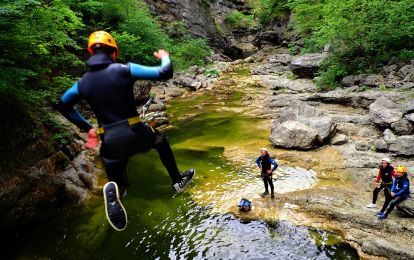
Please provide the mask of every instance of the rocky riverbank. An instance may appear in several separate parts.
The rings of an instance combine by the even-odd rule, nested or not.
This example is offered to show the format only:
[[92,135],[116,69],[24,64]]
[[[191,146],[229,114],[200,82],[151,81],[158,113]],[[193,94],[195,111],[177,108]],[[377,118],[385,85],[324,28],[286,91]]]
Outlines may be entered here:
[[[281,194],[273,204],[266,205],[273,209],[262,216],[272,216],[281,219],[285,218],[300,224],[337,230],[360,251],[360,255],[367,257],[378,256],[390,258],[410,259],[414,257],[411,249],[414,239],[413,199],[407,200],[384,221],[379,221],[374,215],[374,211],[366,208],[372,197],[373,184],[381,158],[390,157],[393,163],[407,166],[411,175],[414,171],[413,147],[414,141],[412,116],[414,100],[413,91],[410,79],[410,64],[395,66],[391,64],[383,69],[385,74],[362,76],[364,80],[353,82],[351,87],[344,78],[343,87],[327,92],[319,92],[312,79],[301,77],[312,77],[319,63],[327,55],[319,54],[296,57],[289,55],[285,49],[267,48],[249,58],[232,62],[218,62],[208,70],[194,67],[186,74],[180,74],[171,82],[153,87],[152,91],[163,101],[182,95],[202,94],[204,88],[217,91],[218,99],[230,89],[244,92],[241,107],[243,112],[263,119],[263,124],[270,129],[269,139],[273,147],[272,153],[284,164],[315,170],[319,183],[311,189]],[[384,79],[389,78],[388,72],[402,77],[395,78],[393,87],[383,85],[384,81],[378,80],[376,84],[367,84],[370,78],[379,77]],[[382,196],[378,204],[383,202]]]

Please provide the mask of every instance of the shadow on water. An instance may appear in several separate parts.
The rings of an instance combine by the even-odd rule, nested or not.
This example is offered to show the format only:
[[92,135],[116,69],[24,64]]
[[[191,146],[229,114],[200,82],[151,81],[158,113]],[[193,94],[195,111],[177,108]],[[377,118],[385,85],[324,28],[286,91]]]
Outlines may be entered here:
[[[238,201],[228,200],[230,192],[239,198],[241,187],[258,179],[252,175],[254,164],[254,155],[248,157],[249,162],[233,162],[224,156],[225,149],[235,146],[239,149],[249,147],[257,148],[263,138],[267,139],[267,132],[258,131],[258,121],[232,112],[216,112],[221,105],[217,104],[212,96],[206,96],[175,101],[169,110],[173,115],[172,121],[175,128],[168,133],[181,171],[193,167],[197,169],[197,177],[187,192],[174,196],[168,175],[154,151],[131,158],[128,169],[131,186],[124,201],[128,214],[129,225],[124,232],[116,232],[107,224],[101,196],[94,196],[85,207],[75,208],[52,220],[45,225],[38,226],[2,244],[5,259],[155,259],[243,259],[250,258],[273,259],[359,259],[356,250],[342,241],[340,237],[331,232],[294,225],[286,221],[270,220],[251,220],[241,219],[225,210],[214,210],[224,201],[236,205]],[[196,112],[194,106],[203,103],[203,109]],[[240,95],[230,100],[227,106],[232,106]],[[194,113],[191,117],[185,116]]]

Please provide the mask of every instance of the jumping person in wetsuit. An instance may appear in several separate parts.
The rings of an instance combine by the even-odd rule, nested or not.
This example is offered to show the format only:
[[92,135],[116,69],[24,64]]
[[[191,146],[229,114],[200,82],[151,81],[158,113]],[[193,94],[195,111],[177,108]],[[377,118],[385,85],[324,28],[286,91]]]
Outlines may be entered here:
[[367,205],[368,208],[372,208],[376,207],[376,202],[378,197],[378,193],[383,189],[384,189],[385,200],[391,200],[390,191],[393,181],[393,177],[395,174],[394,168],[390,163],[390,159],[388,158],[383,158],[379,169],[375,184],[375,188],[373,192],[373,199],[372,203]]
[[[153,55],[162,62],[159,67],[149,67],[133,63],[121,64],[116,62],[119,52],[115,39],[108,32],[98,31],[90,35],[88,45],[88,51],[92,55],[87,62],[89,70],[82,78],[63,94],[57,108],[66,118],[88,134],[87,146],[91,148],[98,144],[98,134],[101,141],[100,156],[105,166],[106,174],[109,181],[103,189],[107,217],[113,228],[119,231],[125,229],[127,222],[127,215],[120,198],[126,195],[126,190],[128,186],[127,173],[128,158],[137,153],[143,153],[155,148],[158,152],[161,160],[168,172],[172,181],[172,186],[176,193],[183,192],[196,174],[193,168],[182,174],[178,171],[175,159],[166,136],[140,120],[135,103],[133,88],[135,80],[163,80],[173,78],[173,68],[167,51],[161,49]],[[99,129],[94,129],[91,124],[87,121],[75,110],[74,105],[81,99],[86,100],[95,114],[99,125]]]
[[[385,201],[384,205],[381,211],[376,214],[379,219],[385,219],[390,213],[394,208],[396,206],[408,198],[410,194],[409,186],[410,186],[406,167],[400,166],[396,168],[395,178],[391,188],[391,199]],[[385,213],[385,209],[388,208]]]
[[[265,196],[269,194],[268,190],[268,186],[270,186],[271,190],[271,197],[273,200],[274,196],[274,187],[272,179],[272,174],[274,170],[278,167],[277,163],[269,156],[267,149],[263,148],[261,148],[261,156],[256,159],[256,163],[260,169],[261,171],[261,176],[263,180],[265,188],[265,192],[261,196]],[[273,165],[273,169],[271,169],[271,165]]]

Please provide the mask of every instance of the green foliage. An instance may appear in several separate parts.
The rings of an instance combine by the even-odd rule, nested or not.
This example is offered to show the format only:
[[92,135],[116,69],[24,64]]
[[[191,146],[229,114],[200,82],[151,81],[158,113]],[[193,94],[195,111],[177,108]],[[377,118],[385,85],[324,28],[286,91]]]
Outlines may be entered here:
[[320,85],[331,86],[342,76],[351,74],[368,73],[377,71],[393,56],[403,59],[409,59],[414,57],[414,23],[414,2],[410,0],[393,1],[375,0],[337,0],[289,0],[289,7],[293,10],[295,19],[294,28],[300,32],[305,38],[305,49],[309,51],[319,50],[326,44],[331,44],[333,52],[323,68]]
[[220,72],[218,70],[214,69],[210,69],[208,70],[207,70],[203,73],[206,77],[211,76],[215,76],[215,77],[219,76]]
[[174,21],[170,23],[169,23],[166,29],[167,29],[167,31],[168,35],[174,39],[182,39],[188,36],[188,31],[183,21]]
[[211,53],[207,43],[205,39],[187,39],[180,42],[176,43],[176,45],[172,47],[172,59],[175,65],[175,69],[181,70],[187,68],[192,65],[205,65],[204,58]]
[[[26,100],[36,99],[36,101],[56,100],[63,91],[73,84],[74,80],[85,72],[85,60],[88,56],[86,51],[87,37],[91,32],[98,30],[106,30],[113,34],[117,41],[120,49],[120,62],[132,61],[154,66],[159,63],[153,56],[153,52],[161,48],[177,53],[179,58],[175,60],[177,68],[184,68],[194,60],[199,64],[203,57],[194,58],[200,54],[208,54],[209,50],[206,44],[197,41],[187,40],[185,28],[182,22],[173,23],[172,28],[179,37],[174,41],[163,31],[161,27],[151,16],[146,5],[143,1],[129,0],[122,1],[110,0],[89,0],[85,1],[75,0],[41,0],[37,1],[9,0],[1,4],[0,11],[0,46],[1,50],[0,67],[0,89],[7,89],[13,91],[18,88],[30,95],[24,95]],[[183,49],[197,50],[196,54]]]
[[249,4],[253,9],[254,17],[256,17],[260,23],[260,24],[267,25],[286,13],[289,9],[287,5],[287,0],[249,0]]
[[241,28],[246,29],[256,27],[256,23],[254,20],[253,15],[246,15],[236,10],[226,15],[225,20],[226,23],[235,28]]
[[61,1],[57,0],[53,1],[9,1],[1,7],[0,26],[2,32],[0,35],[0,46],[2,53],[2,58],[0,62],[2,87],[6,85],[13,88],[44,88],[50,84],[54,76],[58,76],[61,72],[63,66],[68,70],[76,69],[80,66],[81,62],[73,53],[80,49],[77,45],[75,39],[76,35],[76,31],[84,26],[80,18],[65,4]]

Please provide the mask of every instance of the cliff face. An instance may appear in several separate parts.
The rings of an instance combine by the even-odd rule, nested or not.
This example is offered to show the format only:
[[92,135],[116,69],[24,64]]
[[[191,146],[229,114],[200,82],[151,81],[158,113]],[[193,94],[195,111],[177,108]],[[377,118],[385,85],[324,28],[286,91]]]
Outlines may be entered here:
[[[2,95],[0,109],[1,135],[0,162],[0,207],[2,211],[0,218],[0,231],[4,232],[17,229],[37,221],[44,221],[57,213],[62,207],[79,203],[87,197],[88,191],[96,186],[96,179],[95,168],[88,152],[84,150],[81,140],[75,129],[67,125],[60,126],[65,121],[59,116],[55,115],[49,111],[44,111],[44,115],[40,117],[31,111],[30,107],[21,103],[13,95]],[[64,127],[65,131],[61,131]]]
[[265,44],[276,45],[282,43],[282,35],[286,27],[289,18],[288,15],[284,21],[275,23],[268,28],[260,28],[256,26],[245,28],[235,28],[231,26],[225,21],[227,16],[234,11],[238,11],[249,16],[252,12],[246,0],[185,0],[181,1],[177,0],[146,0],[151,12],[159,17],[160,22],[167,27],[175,22],[182,22],[186,28],[193,36],[207,39],[211,45],[218,51],[234,59],[239,58],[244,58],[253,54]]

